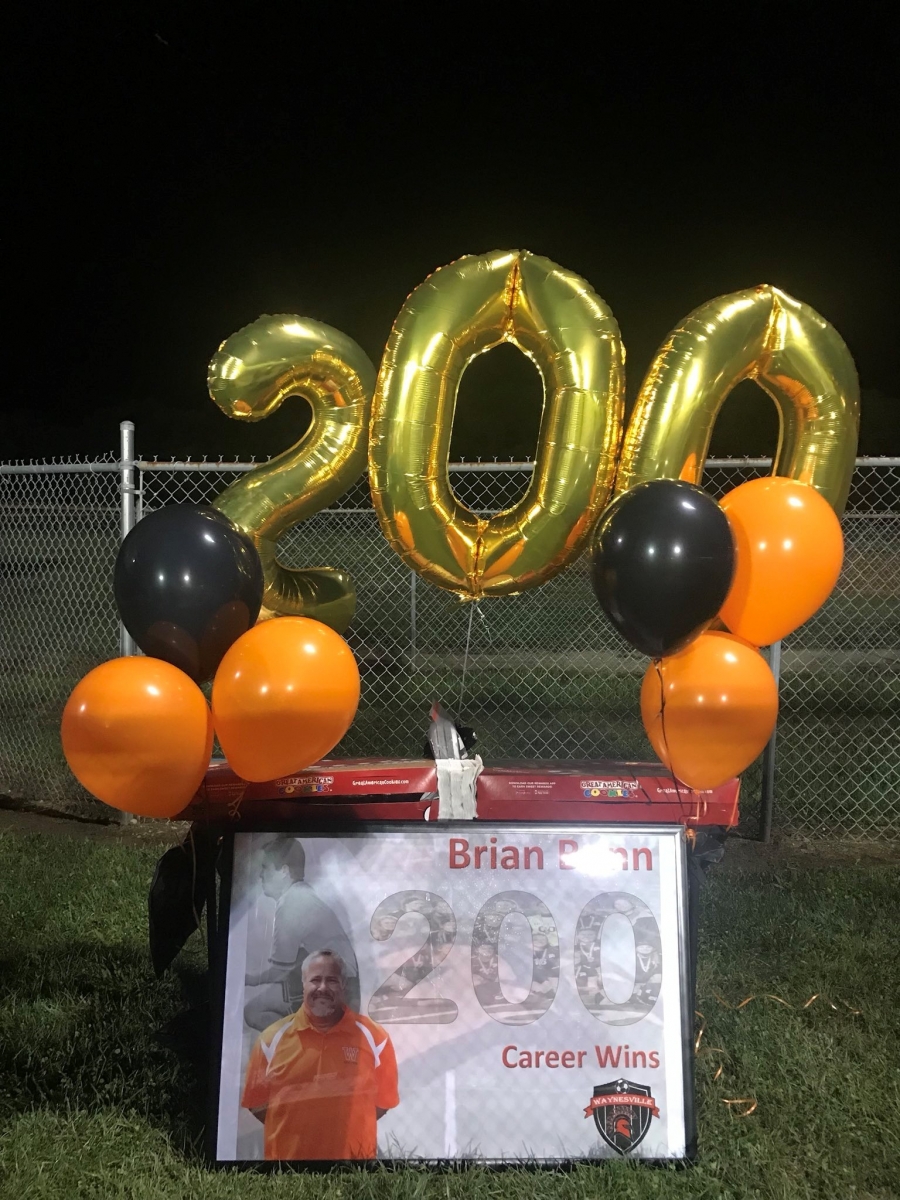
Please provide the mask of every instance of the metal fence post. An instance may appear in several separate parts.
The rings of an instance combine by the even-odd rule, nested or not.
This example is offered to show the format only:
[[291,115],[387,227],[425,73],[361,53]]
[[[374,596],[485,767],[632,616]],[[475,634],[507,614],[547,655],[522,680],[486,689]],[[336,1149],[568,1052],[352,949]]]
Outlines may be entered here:
[[[120,509],[121,513],[120,528],[120,540],[124,540],[135,524],[136,504],[134,442],[134,424],[130,421],[121,421],[120,426]],[[120,621],[119,646],[120,657],[135,655],[135,642]]]
[[[777,726],[765,748],[763,758],[763,773],[761,794],[760,829],[760,840],[765,843],[771,841],[775,788],[776,744]],[[780,690],[781,642],[777,641],[769,647],[769,664],[776,682]]]

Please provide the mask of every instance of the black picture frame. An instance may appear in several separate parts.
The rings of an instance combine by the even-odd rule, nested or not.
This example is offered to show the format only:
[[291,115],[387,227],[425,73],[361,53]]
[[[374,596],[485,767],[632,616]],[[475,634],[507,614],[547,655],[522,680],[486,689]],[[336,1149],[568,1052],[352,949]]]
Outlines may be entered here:
[[[463,1157],[348,1159],[263,1160],[219,1159],[217,1150],[219,1118],[226,982],[233,881],[235,838],[243,834],[285,834],[294,837],[340,837],[433,830],[437,825],[419,820],[370,821],[346,820],[337,815],[287,821],[242,821],[238,829],[232,825],[210,831],[220,838],[218,897],[212,908],[209,942],[211,991],[211,1044],[205,1153],[209,1167],[265,1172],[286,1170],[325,1172],[340,1167],[356,1169],[394,1168],[405,1165],[452,1171],[469,1166],[486,1166],[500,1170],[511,1168],[568,1169],[584,1163],[598,1164],[615,1158],[584,1156],[561,1158],[503,1158]],[[697,889],[689,868],[689,849],[683,825],[626,824],[527,820],[523,822],[503,821],[441,821],[442,832],[473,832],[473,828],[521,830],[525,828],[564,834],[585,826],[596,832],[671,834],[677,837],[676,910],[678,937],[678,986],[681,1014],[681,1049],[685,1151],[683,1156],[637,1159],[647,1166],[691,1165],[697,1158],[697,1136],[693,1034],[696,976],[696,913]]]

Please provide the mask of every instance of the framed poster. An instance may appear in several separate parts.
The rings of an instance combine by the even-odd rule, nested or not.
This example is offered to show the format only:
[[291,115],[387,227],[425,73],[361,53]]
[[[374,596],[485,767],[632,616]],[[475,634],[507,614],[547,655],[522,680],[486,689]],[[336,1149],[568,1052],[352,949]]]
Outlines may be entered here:
[[212,1158],[220,1164],[279,1162],[325,1163],[364,1159],[549,1163],[623,1156],[654,1160],[691,1158],[695,1145],[686,908],[684,832],[680,827],[420,822],[329,832],[239,832],[231,835],[223,902],[220,1053],[215,1070]]

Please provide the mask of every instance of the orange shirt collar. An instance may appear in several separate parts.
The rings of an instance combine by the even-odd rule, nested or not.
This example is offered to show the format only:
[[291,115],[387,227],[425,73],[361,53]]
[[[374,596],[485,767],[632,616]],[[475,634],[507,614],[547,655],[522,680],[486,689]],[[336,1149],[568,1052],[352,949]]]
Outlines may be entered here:
[[324,1036],[330,1035],[338,1030],[355,1024],[356,1015],[346,1006],[339,1021],[326,1031],[317,1030],[310,1022],[304,1007],[300,1006],[291,1023],[292,1030],[302,1031],[310,1029]]

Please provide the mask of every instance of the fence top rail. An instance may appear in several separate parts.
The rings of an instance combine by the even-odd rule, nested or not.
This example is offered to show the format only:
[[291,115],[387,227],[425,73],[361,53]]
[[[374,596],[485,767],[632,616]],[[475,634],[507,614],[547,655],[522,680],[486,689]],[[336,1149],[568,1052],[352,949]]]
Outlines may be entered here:
[[[136,460],[126,463],[115,461],[48,463],[27,462],[0,463],[0,475],[99,473],[116,473],[126,466],[149,472],[221,472],[250,472],[269,459],[244,462],[219,460],[213,461],[169,460]],[[533,472],[535,464],[531,461],[463,462],[448,463],[448,470],[455,474]],[[773,458],[731,457],[706,459],[705,469],[771,469]],[[900,468],[900,457],[878,456],[856,457],[855,467]]]
[[86,473],[92,474],[109,473],[118,473],[122,468],[122,464],[116,461],[106,461],[102,462],[44,463],[0,463],[0,475],[20,475],[29,474],[44,475]]

